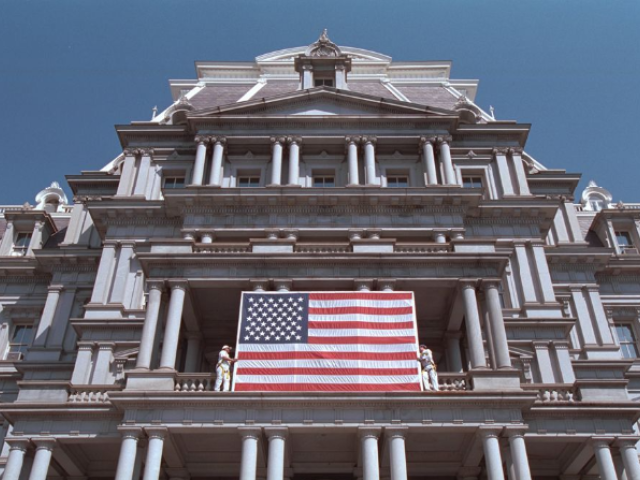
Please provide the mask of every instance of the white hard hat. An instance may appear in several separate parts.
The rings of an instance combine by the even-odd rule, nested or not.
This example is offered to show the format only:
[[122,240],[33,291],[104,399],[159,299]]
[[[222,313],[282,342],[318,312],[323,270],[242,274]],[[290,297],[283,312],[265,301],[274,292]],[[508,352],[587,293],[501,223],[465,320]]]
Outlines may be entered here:
[[225,345],[222,348],[222,350],[233,350],[233,348],[231,346]]

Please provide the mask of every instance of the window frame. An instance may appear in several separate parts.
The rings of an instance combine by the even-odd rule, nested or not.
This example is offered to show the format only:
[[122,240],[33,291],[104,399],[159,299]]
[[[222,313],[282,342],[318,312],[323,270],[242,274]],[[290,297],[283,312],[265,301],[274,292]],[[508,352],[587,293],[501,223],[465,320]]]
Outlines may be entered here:
[[[336,174],[329,174],[317,173],[313,172],[311,177],[312,187],[317,188],[332,188],[336,187]],[[322,179],[322,185],[316,185],[317,179]],[[325,179],[329,179],[330,177],[331,181],[329,182]],[[327,183],[331,183],[331,185],[327,185]]]
[[[235,180],[237,188],[259,188],[262,186],[261,177],[259,174],[238,174]],[[241,185],[242,179],[249,179],[249,185]],[[251,184],[253,180],[256,180],[255,184]]]
[[[181,174],[170,174],[166,175],[163,175],[162,180],[162,190],[166,189],[173,190],[182,189],[186,188],[186,176]],[[179,179],[183,180],[182,181],[182,186],[175,186],[175,180]],[[167,186],[168,180],[174,180],[173,186]]]
[[[17,231],[15,234],[12,247],[12,252],[13,256],[26,256],[27,252],[28,252],[31,245],[33,234],[32,232],[21,231]],[[20,239],[26,239],[26,242],[23,244],[19,244]]]
[[[638,343],[638,335],[633,321],[615,320],[613,322],[613,328],[620,347],[621,354],[624,359],[635,360],[640,359],[640,347]],[[632,336],[631,340],[624,339],[620,337],[619,327],[626,327]],[[628,345],[633,345],[633,356],[628,356],[624,353],[628,351],[624,347]]]
[[[20,353],[23,359],[28,349],[33,343],[35,333],[34,322],[21,321],[19,322],[15,322],[12,326],[4,357],[6,361],[10,353]],[[15,340],[16,332],[20,329],[29,329],[30,331],[28,341],[25,341],[24,334],[18,343]]]

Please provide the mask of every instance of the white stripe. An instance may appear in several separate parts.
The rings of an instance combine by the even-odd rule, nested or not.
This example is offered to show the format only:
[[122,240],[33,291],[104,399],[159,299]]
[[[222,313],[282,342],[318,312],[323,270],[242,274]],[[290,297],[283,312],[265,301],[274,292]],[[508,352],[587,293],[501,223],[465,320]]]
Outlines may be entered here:
[[413,314],[393,315],[375,315],[353,314],[337,314],[327,315],[309,314],[309,321],[320,321],[324,322],[337,321],[356,321],[378,323],[403,322],[413,322]]
[[370,353],[385,352],[413,352],[417,354],[418,348],[416,344],[399,344],[377,345],[347,345],[325,344],[239,344],[237,348],[238,352],[301,352],[366,352]]
[[416,383],[420,382],[420,378],[418,374],[415,375],[397,376],[370,376],[364,375],[350,376],[318,375],[238,375],[235,379],[235,384],[246,383],[275,384],[304,384],[309,383],[332,384],[393,384]]
[[412,307],[412,302],[410,299],[404,300],[397,299],[393,300],[365,300],[361,299],[327,300],[315,300],[309,299],[309,308],[330,308],[353,307],[387,308],[401,308]]
[[415,337],[415,331],[411,329],[381,330],[373,329],[308,329],[308,337],[388,337],[392,338],[403,337]]
[[[381,360],[377,361],[363,360],[347,360],[325,359],[319,359],[317,360],[241,360],[236,364],[240,368],[339,368],[392,368],[396,369],[403,368],[413,368],[418,369],[418,362],[414,360],[413,361],[405,360],[393,360],[389,361]],[[243,370],[240,370],[241,375]]]

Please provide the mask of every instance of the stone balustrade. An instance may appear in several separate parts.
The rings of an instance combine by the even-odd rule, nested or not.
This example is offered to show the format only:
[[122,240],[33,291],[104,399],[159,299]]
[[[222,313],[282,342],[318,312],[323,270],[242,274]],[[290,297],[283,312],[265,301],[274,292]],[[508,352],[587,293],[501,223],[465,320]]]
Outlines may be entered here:
[[396,245],[394,249],[394,253],[438,253],[451,252],[453,248],[449,245],[445,244],[422,244],[400,245]]
[[438,373],[438,384],[441,391],[465,391],[469,390],[469,384],[467,381],[467,375],[463,373]]
[[237,244],[232,244],[217,243],[213,244],[197,245],[193,247],[193,253],[206,253],[225,254],[229,254],[244,253],[251,252],[251,248],[249,245]]
[[80,387],[76,386],[70,388],[69,392],[68,403],[72,403],[79,404],[77,403],[87,404],[104,403],[109,402],[109,392],[118,391],[122,390],[122,385],[88,385]]
[[332,245],[296,245],[294,248],[294,253],[324,253],[328,254],[341,253],[347,253],[351,252],[350,246],[344,245]]
[[548,404],[551,403],[571,403],[580,401],[579,393],[575,386],[563,384],[527,384],[522,386],[523,390],[537,392],[536,403]]
[[179,392],[197,392],[212,391],[216,378],[215,374],[203,373],[181,373],[176,375],[174,391]]

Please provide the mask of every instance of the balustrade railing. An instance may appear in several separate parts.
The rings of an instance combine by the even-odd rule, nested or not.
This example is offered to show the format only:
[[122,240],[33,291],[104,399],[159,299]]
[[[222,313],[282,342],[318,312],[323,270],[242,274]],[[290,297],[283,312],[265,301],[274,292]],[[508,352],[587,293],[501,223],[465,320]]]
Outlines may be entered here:
[[406,244],[404,245],[396,245],[394,249],[394,253],[435,253],[452,252],[452,247],[447,244]]
[[351,247],[347,245],[330,245],[332,244],[322,245],[317,244],[315,245],[309,245],[299,244],[294,247],[294,253],[325,253],[329,254],[336,253],[346,253],[351,252]]
[[249,245],[237,244],[228,244],[217,243],[213,244],[205,244],[197,245],[193,247],[193,251],[197,253],[206,253],[229,254],[242,253],[251,252],[251,248]]
[[174,391],[179,392],[197,392],[212,391],[216,378],[215,374],[203,373],[196,373],[188,374],[186,373],[176,374]]
[[84,404],[95,403],[104,403],[109,402],[109,392],[120,391],[123,389],[122,385],[100,385],[74,386],[70,388],[68,400],[69,403],[80,403]]
[[465,391],[469,390],[469,385],[466,374],[460,373],[438,373],[438,383],[440,391]]
[[548,404],[551,403],[571,403],[580,401],[579,392],[574,385],[556,384],[524,384],[522,386],[523,390],[528,391],[536,392],[536,403]]

